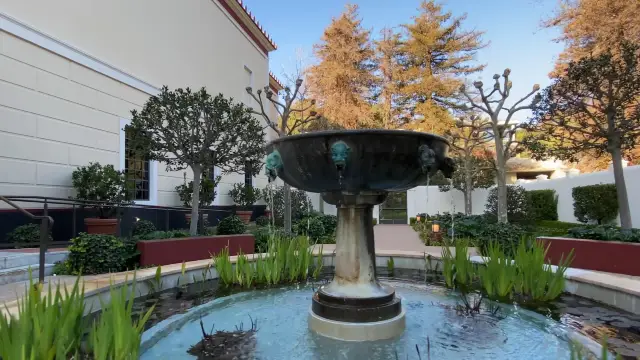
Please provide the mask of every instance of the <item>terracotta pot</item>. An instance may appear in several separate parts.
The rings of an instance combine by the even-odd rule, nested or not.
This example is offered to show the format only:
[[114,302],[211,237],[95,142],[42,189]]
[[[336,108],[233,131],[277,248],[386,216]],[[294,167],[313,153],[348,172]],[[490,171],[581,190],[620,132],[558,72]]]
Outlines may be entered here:
[[88,234],[100,234],[117,235],[117,227],[118,223],[117,219],[111,219],[90,218],[86,218],[84,221]]
[[253,211],[251,210],[236,210],[236,215],[240,217],[243,221],[245,224],[249,224]]
[[265,210],[264,212],[264,216],[268,217],[266,218],[271,218],[271,210]]

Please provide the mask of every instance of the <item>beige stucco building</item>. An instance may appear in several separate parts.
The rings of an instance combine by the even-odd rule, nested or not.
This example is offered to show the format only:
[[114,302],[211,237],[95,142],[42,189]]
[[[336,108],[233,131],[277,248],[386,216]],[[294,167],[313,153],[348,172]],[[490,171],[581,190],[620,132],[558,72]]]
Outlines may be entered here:
[[[199,88],[205,86],[211,94],[220,93],[253,105],[245,87],[280,86],[269,74],[268,55],[276,45],[239,0],[0,0],[0,195],[33,195],[65,198],[72,195],[71,174],[75,168],[93,161],[126,168],[126,144],[123,128],[129,121],[131,109],[140,109],[144,102],[162,86]],[[138,197],[137,203],[156,205],[178,205],[179,201],[174,188],[183,182],[183,172],[166,172],[164,165],[150,162],[146,175],[146,190]],[[224,175],[214,205],[232,204],[226,193],[234,182],[245,182],[245,175]],[[253,177],[254,186],[264,187],[267,179],[259,173]]]

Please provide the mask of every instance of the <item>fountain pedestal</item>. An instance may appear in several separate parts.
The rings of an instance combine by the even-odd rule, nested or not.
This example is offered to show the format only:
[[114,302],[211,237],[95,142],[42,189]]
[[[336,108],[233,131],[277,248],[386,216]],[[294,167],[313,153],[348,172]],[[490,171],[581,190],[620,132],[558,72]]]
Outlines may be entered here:
[[327,285],[320,287],[313,297],[309,317],[309,325],[311,329],[322,335],[343,340],[361,341],[386,339],[398,336],[404,331],[405,321],[400,299],[396,296],[393,288],[381,285],[378,281],[376,275],[375,249],[373,227],[373,206],[384,202],[387,192],[361,192],[357,195],[344,192],[323,193],[324,201],[337,206],[338,218],[336,238],[335,273],[333,281]]

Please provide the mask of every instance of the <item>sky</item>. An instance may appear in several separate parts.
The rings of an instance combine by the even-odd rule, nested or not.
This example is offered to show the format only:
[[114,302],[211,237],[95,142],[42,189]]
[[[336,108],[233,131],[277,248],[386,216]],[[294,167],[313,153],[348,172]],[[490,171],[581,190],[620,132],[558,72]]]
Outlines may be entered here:
[[[564,45],[552,41],[559,35],[559,30],[542,28],[541,23],[556,11],[557,0],[440,0],[441,4],[455,16],[467,15],[462,28],[485,31],[483,38],[489,45],[478,52],[477,62],[488,65],[483,72],[472,76],[469,80],[482,80],[485,84],[492,84],[492,74],[502,73],[505,68],[510,67],[513,86],[507,106],[527,94],[536,83],[544,87],[550,83],[548,75]],[[270,70],[282,80],[295,71],[297,59],[302,59],[306,65],[314,63],[313,45],[319,42],[324,30],[334,17],[339,17],[348,1],[340,0],[313,1],[309,0],[242,0],[278,45],[278,49],[270,54]],[[412,21],[412,17],[417,15],[421,0],[362,0],[350,2],[358,5],[363,27],[371,31],[375,39],[383,27],[395,27]],[[513,118],[525,119],[528,114],[524,113]]]

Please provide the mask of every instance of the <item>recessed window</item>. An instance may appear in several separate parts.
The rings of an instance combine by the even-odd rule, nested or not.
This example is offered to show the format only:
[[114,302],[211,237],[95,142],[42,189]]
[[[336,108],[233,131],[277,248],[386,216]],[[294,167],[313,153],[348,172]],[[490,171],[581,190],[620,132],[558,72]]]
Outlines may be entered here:
[[127,180],[129,190],[131,193],[133,200],[140,201],[149,201],[151,197],[150,174],[150,160],[136,153],[130,146],[131,129],[129,127],[125,127],[124,169]]
[[244,170],[245,178],[245,186],[253,186],[253,172],[251,166],[252,165],[248,162],[246,163],[245,164],[245,172]]

